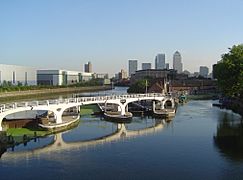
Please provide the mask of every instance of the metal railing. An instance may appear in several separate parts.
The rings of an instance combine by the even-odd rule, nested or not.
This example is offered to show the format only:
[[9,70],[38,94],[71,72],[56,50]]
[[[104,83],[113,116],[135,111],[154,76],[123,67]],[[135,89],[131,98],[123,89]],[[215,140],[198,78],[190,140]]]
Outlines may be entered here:
[[5,112],[9,110],[26,107],[27,107],[46,106],[62,104],[79,103],[79,104],[85,102],[105,101],[110,100],[125,99],[132,98],[136,98],[157,97],[161,97],[166,96],[165,94],[157,93],[149,93],[145,94],[130,94],[116,95],[104,96],[86,97],[67,98],[65,99],[46,100],[35,101],[23,102],[19,102],[3,104],[0,105],[0,113]]

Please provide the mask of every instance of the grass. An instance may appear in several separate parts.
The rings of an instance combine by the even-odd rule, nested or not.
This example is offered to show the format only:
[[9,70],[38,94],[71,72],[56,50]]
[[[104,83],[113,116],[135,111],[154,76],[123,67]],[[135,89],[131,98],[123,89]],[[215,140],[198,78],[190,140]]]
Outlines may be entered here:
[[10,128],[8,129],[7,130],[7,135],[10,135],[14,137],[26,135],[30,137],[34,137],[35,135],[35,131],[36,133],[36,135],[39,136],[44,136],[48,134],[48,131],[34,130],[33,130],[26,128]]
[[95,105],[87,105],[81,106],[80,114],[83,115],[90,115],[95,112],[99,112],[100,110],[98,106],[99,105],[93,104]]

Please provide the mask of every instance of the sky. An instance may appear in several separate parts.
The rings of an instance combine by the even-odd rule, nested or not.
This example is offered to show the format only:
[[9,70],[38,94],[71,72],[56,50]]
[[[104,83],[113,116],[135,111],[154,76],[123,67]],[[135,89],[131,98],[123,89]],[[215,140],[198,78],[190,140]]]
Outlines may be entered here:
[[54,69],[83,70],[84,63],[91,61],[94,72],[114,74],[123,69],[128,69],[128,59],[138,59],[140,68],[142,62],[151,62],[153,67],[156,54],[161,53],[166,53],[166,62],[170,63],[172,69],[172,61],[173,53],[178,50],[182,54],[183,69],[192,72],[199,71],[199,65],[209,66],[210,71],[213,64],[220,60],[222,54],[227,53],[229,48],[234,45],[243,43],[243,0],[130,0],[33,0],[0,0],[0,64],[12,64],[35,67],[42,69]]

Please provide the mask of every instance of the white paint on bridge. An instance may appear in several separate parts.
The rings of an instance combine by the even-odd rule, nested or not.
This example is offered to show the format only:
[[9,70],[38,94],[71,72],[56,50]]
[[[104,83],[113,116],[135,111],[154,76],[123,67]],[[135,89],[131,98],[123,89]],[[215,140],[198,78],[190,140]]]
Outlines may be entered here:
[[164,104],[167,100],[171,100],[173,99],[169,96],[164,95],[166,94],[154,93],[149,93],[147,94],[133,94],[115,95],[107,96],[87,97],[69,98],[65,99],[47,100],[37,101],[25,102],[21,102],[8,104],[4,104],[0,105],[0,131],[4,130],[3,129],[2,124],[3,119],[8,115],[19,112],[23,111],[34,110],[41,110],[50,111],[54,113],[56,124],[59,125],[63,123],[62,116],[64,111],[69,108],[74,107],[79,107],[83,105],[103,103],[117,104],[119,108],[120,112],[121,115],[125,115],[126,113],[127,108],[126,108],[129,103],[143,100],[153,100],[162,102],[164,108]]

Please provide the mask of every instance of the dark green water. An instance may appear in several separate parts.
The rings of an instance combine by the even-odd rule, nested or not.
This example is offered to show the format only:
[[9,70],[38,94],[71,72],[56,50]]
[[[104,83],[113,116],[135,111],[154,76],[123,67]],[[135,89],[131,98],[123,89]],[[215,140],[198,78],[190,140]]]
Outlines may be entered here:
[[211,106],[213,101],[192,101],[179,107],[175,118],[169,123],[159,119],[153,119],[149,117],[135,117],[131,124],[119,125],[105,121],[101,119],[87,116],[81,118],[79,126],[67,132],[29,142],[26,146],[20,145],[13,149],[9,149],[2,156],[0,160],[0,168],[1,180],[8,179],[108,179],[243,179],[243,124],[240,116],[229,111],[219,109]]

